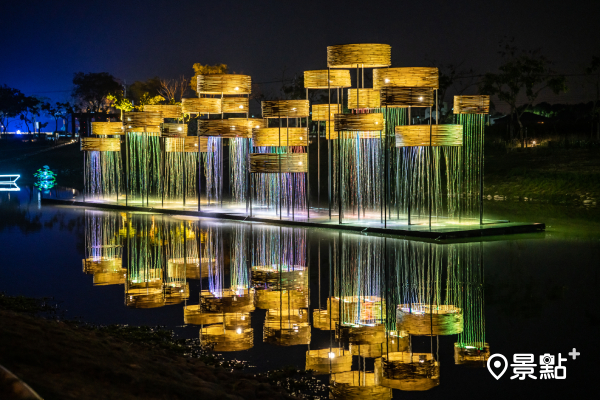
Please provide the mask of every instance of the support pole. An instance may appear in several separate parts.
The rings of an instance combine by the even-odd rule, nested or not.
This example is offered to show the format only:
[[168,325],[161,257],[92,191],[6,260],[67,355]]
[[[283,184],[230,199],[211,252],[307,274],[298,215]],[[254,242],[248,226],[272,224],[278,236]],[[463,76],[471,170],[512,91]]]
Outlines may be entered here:
[[201,182],[202,164],[201,143],[201,137],[198,132],[197,140],[198,152],[198,172],[197,193],[197,198],[198,202],[197,209],[200,214],[201,210]]
[[332,128],[331,121],[331,98],[330,75],[330,69],[328,66],[328,122],[329,120],[328,128],[326,133],[327,137],[328,157],[328,200],[329,216],[329,220],[331,220],[332,214],[332,155],[330,142],[331,140],[331,132]]

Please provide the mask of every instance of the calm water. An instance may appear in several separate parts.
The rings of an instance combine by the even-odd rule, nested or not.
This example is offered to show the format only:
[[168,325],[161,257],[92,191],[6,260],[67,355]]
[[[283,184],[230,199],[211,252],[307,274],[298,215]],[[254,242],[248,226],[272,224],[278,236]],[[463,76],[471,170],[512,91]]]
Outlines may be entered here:
[[[203,328],[203,340],[214,341],[221,350],[248,348],[242,351],[220,351],[225,357],[248,360],[254,372],[290,365],[305,369],[308,350],[332,351],[336,356],[333,369],[361,371],[361,380],[370,379],[380,357],[406,357],[395,364],[397,375],[388,374],[389,382],[404,389],[431,388],[425,391],[393,390],[393,398],[445,396],[502,398],[583,394],[592,387],[596,373],[597,337],[600,315],[597,304],[600,258],[600,217],[597,209],[578,209],[523,203],[486,203],[486,216],[521,221],[547,222],[546,233],[491,238],[486,241],[438,244],[338,232],[196,219],[179,219],[159,215],[92,211],[81,208],[40,206],[37,193],[23,187],[20,192],[0,193],[0,290],[10,294],[55,297],[70,318],[78,316],[92,323],[165,325],[184,337],[197,337]],[[512,364],[513,353],[533,353],[537,365],[542,354],[566,357],[567,380],[539,380],[539,365],[535,369],[536,380],[511,380],[512,367],[496,382],[470,347],[505,355]],[[475,354],[470,363],[457,361],[454,352]],[[343,322],[342,339],[336,339],[335,322]],[[567,354],[575,347],[581,355],[575,360]]]

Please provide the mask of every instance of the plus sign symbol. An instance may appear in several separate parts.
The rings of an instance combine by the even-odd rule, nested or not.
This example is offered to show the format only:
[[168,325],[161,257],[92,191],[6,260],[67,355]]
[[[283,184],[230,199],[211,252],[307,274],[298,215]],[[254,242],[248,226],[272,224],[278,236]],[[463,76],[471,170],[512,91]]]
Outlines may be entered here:
[[578,355],[579,357],[580,353],[576,351],[576,347],[575,349],[574,347],[572,351],[567,354],[573,357],[572,358],[574,361]]

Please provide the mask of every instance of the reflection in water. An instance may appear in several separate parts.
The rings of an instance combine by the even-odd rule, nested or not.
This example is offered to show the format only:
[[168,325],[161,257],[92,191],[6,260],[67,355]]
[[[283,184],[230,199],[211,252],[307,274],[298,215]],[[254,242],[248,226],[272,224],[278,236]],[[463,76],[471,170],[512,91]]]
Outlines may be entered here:
[[[85,273],[94,273],[94,285],[125,284],[126,306],[148,308],[183,303],[184,324],[199,326],[200,340],[221,352],[248,350],[254,347],[254,332],[251,321],[255,308],[266,310],[262,333],[263,342],[275,346],[306,346],[306,369],[318,374],[330,374],[330,398],[391,398],[393,389],[408,391],[428,390],[440,384],[439,335],[458,335],[454,347],[455,363],[483,367],[490,353],[485,337],[483,278],[483,249],[480,243],[452,244],[434,244],[337,232],[318,242],[313,288],[318,292],[311,298],[318,304],[310,304],[310,250],[307,229],[250,224],[230,224],[192,220],[179,220],[148,214],[121,214],[86,211],[86,254],[83,263]],[[198,302],[193,305],[196,294],[190,296],[189,279],[199,279]],[[310,347],[314,333],[319,339],[315,348]]]

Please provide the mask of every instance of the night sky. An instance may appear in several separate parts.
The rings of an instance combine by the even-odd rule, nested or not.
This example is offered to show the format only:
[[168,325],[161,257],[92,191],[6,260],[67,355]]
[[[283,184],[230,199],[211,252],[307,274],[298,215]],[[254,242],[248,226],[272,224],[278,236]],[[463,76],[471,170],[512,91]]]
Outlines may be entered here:
[[[128,83],[156,76],[174,78],[182,74],[192,76],[192,63],[226,63],[232,72],[252,75],[253,82],[269,82],[281,80],[283,68],[287,66],[286,79],[305,70],[326,68],[326,47],[333,44],[377,42],[391,44],[393,66],[428,66],[431,59],[443,64],[461,62],[481,73],[495,69],[499,62],[498,43],[505,36],[514,36],[518,46],[525,48],[541,47],[560,72],[579,75],[595,53],[600,56],[600,37],[598,28],[600,1],[435,1],[414,2],[324,1],[126,1],[20,1],[4,1],[1,10],[0,82],[19,89],[29,95],[35,94],[66,101],[72,87],[73,72],[108,72]],[[586,101],[592,92],[581,85],[579,80],[562,99],[566,102]]]

